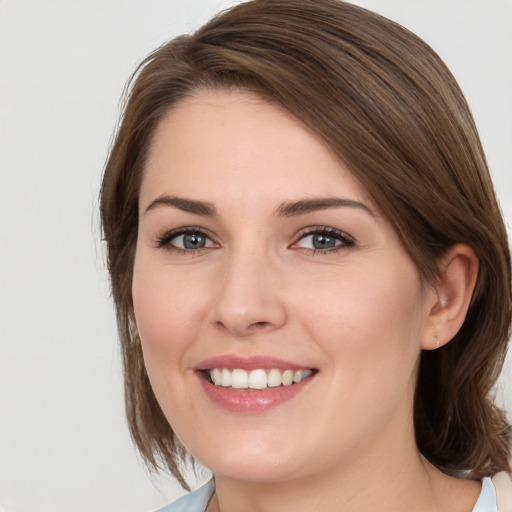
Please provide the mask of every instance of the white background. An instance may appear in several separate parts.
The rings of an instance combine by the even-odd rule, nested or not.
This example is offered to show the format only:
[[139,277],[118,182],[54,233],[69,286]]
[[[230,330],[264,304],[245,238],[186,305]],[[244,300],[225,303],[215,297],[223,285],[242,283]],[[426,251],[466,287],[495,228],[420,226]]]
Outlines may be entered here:
[[[215,0],[0,0],[0,506],[6,512],[143,512],[153,510],[184,492],[171,480],[151,479],[142,467],[131,444],[125,424],[121,374],[113,312],[99,238],[97,199],[101,172],[118,114],[119,99],[126,79],[139,60],[163,41],[197,27],[228,1]],[[358,2],[404,24],[428,41],[445,60],[458,79],[474,111],[504,211],[510,225],[512,211],[512,0],[368,0]],[[511,361],[499,392],[508,410],[512,411]]]

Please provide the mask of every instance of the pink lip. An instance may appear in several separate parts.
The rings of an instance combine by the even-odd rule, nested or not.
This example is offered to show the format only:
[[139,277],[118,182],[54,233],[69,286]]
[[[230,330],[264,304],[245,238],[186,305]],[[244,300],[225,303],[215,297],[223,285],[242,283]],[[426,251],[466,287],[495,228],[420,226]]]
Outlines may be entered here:
[[248,371],[255,369],[270,369],[275,368],[283,370],[303,370],[311,368],[268,356],[257,356],[243,357],[231,355],[223,355],[204,360],[194,368],[204,391],[207,397],[215,404],[228,411],[240,413],[259,413],[273,408],[293,398],[306,388],[313,379],[314,375],[299,383],[260,390],[247,389],[241,390],[214,385],[205,378],[204,371],[212,368],[241,369]]
[[197,370],[206,370],[216,368],[225,368],[230,370],[237,369],[242,369],[248,371],[255,369],[270,369],[275,368],[283,370],[290,369],[292,370],[309,369],[310,367],[289,362],[269,356],[251,356],[245,357],[233,355],[222,355],[207,359],[198,364],[194,369]]
[[293,398],[303,390],[314,379],[314,375],[299,383],[293,384],[289,386],[283,386],[261,390],[245,389],[247,390],[237,390],[220,386],[216,386],[208,381],[204,376],[198,372],[198,376],[203,389],[208,398],[214,403],[226,410],[239,413],[254,413],[263,412],[273,408]]

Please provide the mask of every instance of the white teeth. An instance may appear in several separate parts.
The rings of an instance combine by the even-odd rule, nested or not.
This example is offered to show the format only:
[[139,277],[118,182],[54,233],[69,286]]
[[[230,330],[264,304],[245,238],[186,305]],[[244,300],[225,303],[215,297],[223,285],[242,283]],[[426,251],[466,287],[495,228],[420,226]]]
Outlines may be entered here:
[[244,370],[238,369],[234,369],[231,373],[231,387],[235,389],[247,389],[249,386],[249,378],[248,373]]
[[221,385],[222,383],[222,372],[220,369],[216,368],[212,370],[210,374],[212,380],[215,385]]
[[269,387],[288,386],[302,381],[314,374],[312,369],[295,371],[288,369],[283,371],[279,369],[275,368],[269,370],[261,369],[256,369],[249,372],[242,369],[235,369],[231,370],[224,368],[215,368],[208,371],[210,378],[215,386],[230,387],[234,389],[251,389],[260,390]]
[[252,370],[249,375],[248,383],[248,387],[252,389],[265,389],[267,386],[267,376],[265,370],[261,369]]
[[313,370],[309,369],[305,370],[303,372],[302,380],[306,379],[307,378],[313,374]]
[[308,369],[306,370],[299,370],[295,371],[293,378],[293,382],[298,383],[296,382],[300,382],[305,379],[312,375],[313,371],[314,370]]
[[222,369],[221,378],[221,386],[227,387],[231,386],[231,373],[230,371],[226,369]]
[[282,375],[282,385],[287,386],[287,385],[291,385],[293,382],[294,373],[293,370],[285,370]]
[[281,371],[277,369],[271,369],[268,374],[267,377],[267,386],[270,387],[277,387],[281,385],[282,383],[282,378]]

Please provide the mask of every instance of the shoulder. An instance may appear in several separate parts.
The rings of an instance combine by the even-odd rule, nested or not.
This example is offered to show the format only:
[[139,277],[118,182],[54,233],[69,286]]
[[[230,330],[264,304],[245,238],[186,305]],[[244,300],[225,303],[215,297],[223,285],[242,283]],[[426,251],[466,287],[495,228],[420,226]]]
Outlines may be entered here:
[[213,494],[215,486],[213,479],[212,479],[200,488],[184,496],[172,503],[155,512],[204,512],[208,503],[208,502]]
[[482,481],[482,488],[480,496],[472,512],[512,512],[512,483],[506,473],[500,473],[491,478],[484,478]]
[[492,482],[495,486],[497,497],[498,512],[512,512],[512,481],[507,473],[501,472],[492,477]]

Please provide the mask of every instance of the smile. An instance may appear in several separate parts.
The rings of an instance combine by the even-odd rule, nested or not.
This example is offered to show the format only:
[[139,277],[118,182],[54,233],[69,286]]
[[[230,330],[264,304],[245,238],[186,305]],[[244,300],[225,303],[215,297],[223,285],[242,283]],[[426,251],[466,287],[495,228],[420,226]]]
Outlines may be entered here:
[[316,368],[309,367],[300,363],[288,361],[265,355],[242,356],[229,354],[208,358],[195,366],[194,371],[207,398],[214,404],[227,411],[238,413],[262,413],[278,406],[305,392],[319,372]]
[[248,371],[243,369],[237,368],[231,370],[226,368],[213,368],[205,372],[207,379],[216,386],[240,390],[247,389],[260,390],[285,386],[290,386],[301,382],[310,377],[315,372],[311,369],[301,370],[294,370],[290,369],[282,370],[278,368],[265,369],[261,368]]

